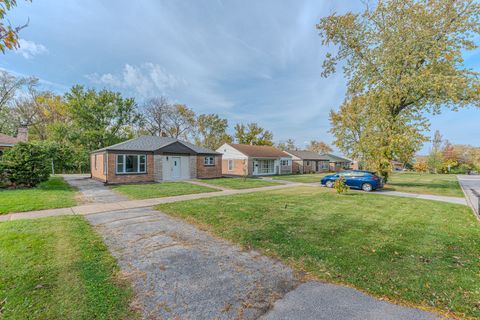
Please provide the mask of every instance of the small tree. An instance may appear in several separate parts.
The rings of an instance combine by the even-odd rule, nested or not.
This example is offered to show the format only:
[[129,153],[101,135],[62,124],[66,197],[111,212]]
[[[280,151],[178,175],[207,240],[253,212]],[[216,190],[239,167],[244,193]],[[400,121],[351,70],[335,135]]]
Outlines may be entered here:
[[42,182],[48,180],[51,168],[47,153],[43,147],[37,144],[23,142],[16,144],[13,148],[6,150],[0,160],[0,172],[2,172],[4,180],[6,180],[7,184],[13,187],[19,187],[23,186],[28,187],[33,187]]
[[424,161],[419,161],[413,165],[413,169],[417,172],[428,172],[428,166],[426,162]]
[[346,184],[345,179],[342,175],[338,180],[336,180],[333,187],[337,192],[339,194],[347,193],[347,192],[349,188]]

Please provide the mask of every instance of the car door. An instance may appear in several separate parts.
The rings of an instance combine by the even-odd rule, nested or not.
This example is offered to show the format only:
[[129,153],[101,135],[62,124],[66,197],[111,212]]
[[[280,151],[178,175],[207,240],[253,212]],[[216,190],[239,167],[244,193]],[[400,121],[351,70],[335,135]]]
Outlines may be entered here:
[[361,188],[363,176],[363,173],[359,172],[351,172],[348,178],[346,178],[346,183],[349,187],[354,188]]
[[345,184],[350,187],[354,187],[355,181],[354,177],[352,172],[346,172],[342,174],[345,180]]

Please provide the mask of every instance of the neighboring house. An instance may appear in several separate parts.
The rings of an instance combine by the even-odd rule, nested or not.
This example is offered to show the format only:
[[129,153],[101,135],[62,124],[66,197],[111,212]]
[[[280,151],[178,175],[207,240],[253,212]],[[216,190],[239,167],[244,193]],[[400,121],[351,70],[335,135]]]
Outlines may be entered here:
[[262,146],[242,144],[237,144],[225,143],[215,151],[222,153],[222,171],[224,175],[247,176],[259,176],[266,175],[287,174],[292,172],[292,157],[286,153],[272,146]]
[[286,153],[292,156],[292,171],[295,173],[308,173],[325,172],[329,171],[329,159],[317,153],[309,151],[297,150],[285,150]]
[[329,171],[338,171],[347,170],[351,168],[353,163],[352,160],[341,157],[332,154],[324,153],[326,154],[321,154],[322,157],[324,157],[329,160]]
[[91,177],[109,184],[123,183],[154,182],[173,180],[181,180],[195,178],[209,178],[222,177],[222,163],[221,154],[209,149],[197,146],[190,143],[167,137],[147,136],[142,136],[127,141],[94,151],[90,154]]
[[404,163],[394,160],[391,160],[393,161],[390,161],[392,168],[395,171],[401,171],[405,169],[405,167]]
[[24,142],[28,141],[28,129],[26,126],[22,126],[18,128],[18,129],[16,137],[11,136],[3,134],[0,133],[0,155],[4,154],[3,153],[3,150],[13,147],[16,143],[20,142]]

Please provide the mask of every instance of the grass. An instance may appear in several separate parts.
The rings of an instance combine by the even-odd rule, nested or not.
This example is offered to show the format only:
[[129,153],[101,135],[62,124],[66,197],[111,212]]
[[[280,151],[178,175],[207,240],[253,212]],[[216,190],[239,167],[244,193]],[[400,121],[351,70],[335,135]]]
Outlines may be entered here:
[[281,180],[282,180],[294,182],[309,183],[319,183],[322,178],[327,175],[333,173],[317,173],[315,174],[300,174],[284,175],[280,176],[276,179]]
[[300,187],[288,189],[158,205],[157,209],[202,226],[214,234],[274,256],[318,279],[353,286],[374,295],[412,305],[473,317],[480,318],[480,226],[467,206],[424,200],[360,193],[336,194],[333,190],[321,188]]
[[37,187],[29,189],[0,189],[0,214],[4,214],[14,212],[19,212],[46,209],[68,207],[76,205],[75,196],[76,190],[66,183],[62,177],[52,176],[49,180],[38,185]]
[[120,279],[115,259],[110,254],[100,238],[92,229],[86,220],[77,215],[33,220],[25,220],[0,223],[0,318],[11,319],[114,319],[136,318],[136,314],[129,310],[129,303],[133,293],[128,284]]
[[127,196],[131,199],[142,199],[166,197],[173,196],[217,191],[219,190],[184,182],[160,182],[162,183],[142,184],[133,184],[112,186],[112,189],[121,193]]
[[464,195],[457,180],[456,175],[450,174],[439,174],[419,173],[401,172],[399,173],[393,173],[390,178],[386,187],[397,191],[419,193],[437,195],[459,197],[464,197]]
[[244,189],[264,187],[278,185],[278,183],[261,179],[249,178],[233,178],[227,177],[229,178],[223,178],[207,179],[201,180],[201,182],[216,186],[229,188],[234,189]]

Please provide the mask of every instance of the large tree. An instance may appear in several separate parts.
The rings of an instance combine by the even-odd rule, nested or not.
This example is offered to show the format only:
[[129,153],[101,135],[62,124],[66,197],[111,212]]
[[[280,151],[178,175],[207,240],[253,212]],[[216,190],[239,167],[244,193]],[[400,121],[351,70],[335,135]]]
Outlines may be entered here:
[[291,138],[290,138],[285,141],[282,141],[277,144],[277,148],[284,151],[287,150],[297,150],[298,148],[296,145],[295,140]]
[[443,163],[443,154],[441,151],[442,142],[443,142],[442,136],[439,131],[440,130],[436,130],[432,139],[432,147],[428,158],[427,161],[429,168],[432,172],[437,173],[438,171],[441,167]]
[[[422,1],[410,0],[377,1],[375,8],[366,7],[362,13],[335,14],[322,18],[317,26],[324,45],[332,45],[337,51],[333,54],[328,54],[323,64],[323,75],[327,76],[335,72],[337,63],[342,62],[348,88],[345,101],[339,111],[331,113],[332,131],[336,138],[335,145],[348,154],[359,154],[371,169],[377,170],[387,179],[390,168],[390,161],[400,157],[408,157],[402,150],[415,151],[426,138],[422,133],[429,126],[425,116],[426,111],[437,115],[443,108],[457,109],[467,105],[479,105],[480,86],[477,73],[464,66],[462,53],[477,47],[474,41],[480,30],[480,5],[474,0],[451,1],[441,0]],[[350,117],[358,116],[345,114],[352,109],[358,109],[359,127]],[[341,143],[342,136],[346,137],[351,143]]]
[[237,142],[241,144],[264,145],[269,145],[269,146],[273,145],[273,134],[269,131],[261,127],[256,123],[248,123],[247,125],[241,124],[235,124],[235,138]]
[[313,140],[312,139],[307,147],[307,150],[317,153],[322,153],[320,154],[332,152],[332,148],[326,143],[322,141]]
[[20,119],[18,119],[17,114],[13,112],[14,107],[19,98],[18,97],[18,93],[26,89],[27,92],[31,92],[37,84],[38,80],[32,77],[21,77],[15,76],[3,70],[0,70],[0,133],[14,135],[19,124]]
[[227,119],[222,119],[216,114],[201,114],[197,119],[196,124],[195,143],[198,145],[215,150],[217,148],[223,143],[232,141],[232,137],[228,135],[226,131],[228,127],[228,123]]
[[159,136],[166,132],[166,129],[168,121],[168,115],[171,111],[172,106],[171,106],[166,97],[161,96],[161,97],[152,98],[146,101],[143,106],[143,113],[144,127],[148,133],[155,136]]
[[149,99],[143,106],[143,116],[144,128],[149,134],[158,136],[163,135],[175,138],[181,138],[187,140],[193,135],[196,123],[196,116],[193,110],[182,104],[171,104],[166,97],[161,96],[156,98]]
[[123,98],[119,93],[106,90],[97,91],[93,89],[86,89],[82,86],[77,85],[71,88],[70,92],[65,94],[65,100],[67,109],[71,122],[67,128],[59,126],[58,130],[62,130],[69,136],[71,141],[74,140],[81,145],[88,151],[90,151],[120,142],[132,136],[132,126],[139,121],[139,116],[134,99],[130,98]]

